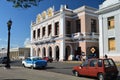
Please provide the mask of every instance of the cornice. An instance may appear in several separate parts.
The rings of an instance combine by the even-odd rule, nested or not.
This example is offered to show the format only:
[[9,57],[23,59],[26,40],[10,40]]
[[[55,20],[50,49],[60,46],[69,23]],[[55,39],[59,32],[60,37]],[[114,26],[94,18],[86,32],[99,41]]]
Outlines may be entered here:
[[120,1],[119,3],[105,7],[106,8],[102,8],[95,12],[95,13],[100,14],[102,14],[107,13],[112,11],[119,10],[120,8]]

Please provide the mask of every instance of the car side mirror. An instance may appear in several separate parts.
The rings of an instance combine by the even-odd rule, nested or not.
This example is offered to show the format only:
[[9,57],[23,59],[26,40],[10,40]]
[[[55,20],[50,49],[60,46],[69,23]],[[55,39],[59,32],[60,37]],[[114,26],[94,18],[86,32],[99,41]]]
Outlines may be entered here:
[[83,66],[81,63],[80,65],[81,69]]

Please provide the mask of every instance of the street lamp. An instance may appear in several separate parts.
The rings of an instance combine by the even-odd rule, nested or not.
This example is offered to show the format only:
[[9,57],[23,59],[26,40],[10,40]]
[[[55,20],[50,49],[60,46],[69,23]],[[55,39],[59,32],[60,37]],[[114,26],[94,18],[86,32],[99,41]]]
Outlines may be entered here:
[[5,67],[9,69],[10,67],[10,56],[9,58],[10,50],[10,30],[12,25],[12,21],[10,19],[7,23],[8,31],[8,41],[7,54],[7,61]]

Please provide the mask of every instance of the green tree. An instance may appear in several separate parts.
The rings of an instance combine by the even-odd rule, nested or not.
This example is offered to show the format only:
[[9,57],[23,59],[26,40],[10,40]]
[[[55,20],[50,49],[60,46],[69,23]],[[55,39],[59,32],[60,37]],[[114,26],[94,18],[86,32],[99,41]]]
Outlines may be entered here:
[[13,7],[18,8],[29,8],[33,6],[38,6],[39,2],[43,0],[5,0],[12,3],[13,3]]

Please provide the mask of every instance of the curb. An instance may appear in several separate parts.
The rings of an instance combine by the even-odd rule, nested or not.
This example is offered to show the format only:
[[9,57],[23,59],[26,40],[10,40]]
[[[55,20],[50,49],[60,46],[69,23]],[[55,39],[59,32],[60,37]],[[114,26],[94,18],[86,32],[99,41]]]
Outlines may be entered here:
[[[74,63],[77,64],[75,63],[82,64],[82,61],[64,61],[61,63]],[[115,62],[116,66],[120,66],[120,62]]]

